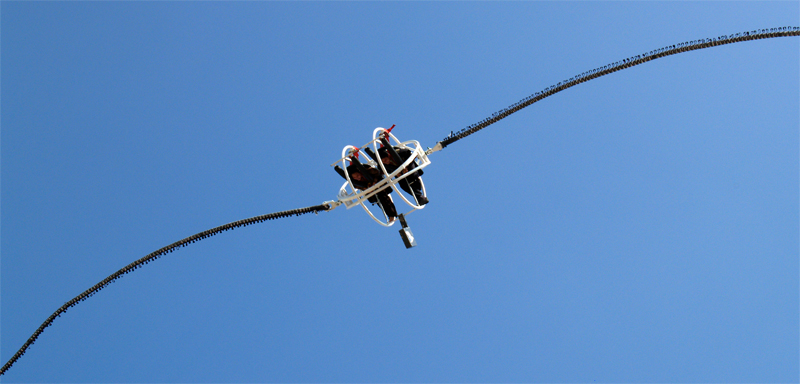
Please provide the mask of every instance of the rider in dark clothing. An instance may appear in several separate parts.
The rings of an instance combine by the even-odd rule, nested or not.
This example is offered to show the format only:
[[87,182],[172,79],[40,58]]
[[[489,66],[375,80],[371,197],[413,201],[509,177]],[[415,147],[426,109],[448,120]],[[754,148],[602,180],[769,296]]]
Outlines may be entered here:
[[[361,190],[366,190],[380,181],[383,176],[379,170],[366,164],[360,164],[356,158],[347,168],[347,170],[354,187]],[[396,209],[389,195],[393,189],[387,188],[368,198],[368,202],[374,203],[378,202],[384,211],[390,223],[396,220],[397,214]],[[334,169],[341,177],[348,179],[340,166],[336,165]],[[366,175],[362,174],[362,169],[366,171]]]
[[[409,149],[401,147],[393,147],[399,158],[399,163],[388,149],[389,144],[386,139],[381,139],[383,146],[377,151],[381,161],[389,174],[395,172],[403,162],[407,161],[411,157],[412,153]],[[419,169],[399,182],[400,187],[406,192],[416,198],[419,205],[424,205],[429,202],[423,192],[420,177],[423,173],[423,169]],[[417,163],[413,162],[397,175],[400,176],[417,168]],[[374,155],[373,151],[369,150],[367,153],[377,161],[378,160]]]

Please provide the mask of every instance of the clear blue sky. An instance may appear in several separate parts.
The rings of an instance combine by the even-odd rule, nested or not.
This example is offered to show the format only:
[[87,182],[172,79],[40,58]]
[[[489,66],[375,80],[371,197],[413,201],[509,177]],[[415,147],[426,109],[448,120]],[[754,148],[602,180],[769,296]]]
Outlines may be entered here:
[[[435,154],[424,176],[431,204],[408,218],[420,246],[406,251],[395,228],[381,228],[357,208],[262,223],[216,236],[172,253],[128,275],[58,318],[2,379],[6,382],[793,382],[799,381],[800,37],[733,44],[671,56],[585,83],[542,101]],[[342,181],[330,167],[345,145],[366,143],[375,127],[396,125],[397,137],[431,146],[448,135],[548,86],[599,66],[671,44],[763,28],[800,25],[800,3],[790,2],[1,2],[2,189],[0,359],[4,364],[42,322],[62,304],[130,262],[179,239],[228,222],[272,212],[314,205],[333,199]]]

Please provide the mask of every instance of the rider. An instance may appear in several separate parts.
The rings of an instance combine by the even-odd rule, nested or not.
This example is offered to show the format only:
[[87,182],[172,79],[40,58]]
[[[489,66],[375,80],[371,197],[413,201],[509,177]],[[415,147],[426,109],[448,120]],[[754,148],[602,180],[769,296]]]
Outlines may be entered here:
[[[351,181],[354,187],[361,190],[366,190],[379,182],[382,177],[382,173],[377,169],[366,164],[361,164],[356,157],[349,158],[351,163],[347,168],[347,172],[350,176]],[[397,211],[389,194],[393,190],[390,188],[386,188],[376,194],[368,198],[368,202],[374,203],[378,202],[386,215],[389,223],[395,222],[397,215]],[[334,168],[337,173],[346,180],[347,178],[346,174],[338,164]],[[362,171],[366,171],[366,176]]]
[[[399,162],[393,156],[389,149],[389,142],[384,136],[380,140],[383,146],[378,150],[378,154],[387,172],[390,174],[396,171],[402,163],[408,160],[412,154],[411,150],[403,147],[392,147],[399,157]],[[398,183],[404,191],[416,198],[419,205],[426,205],[429,201],[424,195],[420,178],[424,171],[420,169],[414,172],[413,174],[406,177]],[[398,174],[398,176],[406,173],[418,167],[416,163],[412,161],[411,164]],[[367,152],[373,159],[378,160],[371,148],[365,148]]]

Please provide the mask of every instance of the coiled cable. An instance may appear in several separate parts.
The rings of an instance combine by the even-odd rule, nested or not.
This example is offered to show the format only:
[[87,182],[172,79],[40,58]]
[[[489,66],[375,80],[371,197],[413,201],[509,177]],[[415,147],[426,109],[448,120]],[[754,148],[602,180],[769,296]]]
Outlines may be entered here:
[[745,41],[779,37],[800,36],[800,27],[781,27],[779,28],[763,29],[721,36],[716,38],[695,40],[668,46],[638,55],[587,71],[537,92],[504,109],[494,113],[489,117],[448,136],[437,144],[437,149],[442,149],[453,143],[478,131],[538,101],[581,83],[624,69],[651,61],[660,58],[680,53],[722,45]]
[[296,216],[313,212],[325,211],[331,209],[331,204],[324,203],[319,205],[291,210],[271,213],[233,222],[198,233],[159,249],[133,262],[112,274],[66,303],[59,308],[43,322],[33,334],[0,370],[0,375],[4,374],[25,352],[29,346],[33,344],[46,327],[51,325],[55,319],[80,302],[92,296],[108,285],[126,274],[139,268],[148,263],[157,259],[182,247],[225,231],[266,221],[291,216]]

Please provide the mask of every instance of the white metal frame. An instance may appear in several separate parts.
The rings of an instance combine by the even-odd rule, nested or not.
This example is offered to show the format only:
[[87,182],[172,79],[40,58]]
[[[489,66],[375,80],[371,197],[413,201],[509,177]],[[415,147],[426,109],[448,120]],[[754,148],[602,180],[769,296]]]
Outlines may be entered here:
[[[414,204],[402,194],[395,184],[414,173],[413,171],[398,175],[414,161],[418,165],[414,171],[422,169],[431,163],[418,141],[412,140],[401,143],[391,132],[379,126],[373,132],[373,139],[359,148],[364,148],[372,144],[375,153],[377,156],[380,136],[385,133],[390,139],[390,145],[411,150],[412,154],[403,164],[390,174],[386,169],[381,161],[375,161],[369,158],[362,150],[358,149],[360,159],[369,159],[364,163],[382,170],[384,178],[366,190],[360,191],[353,186],[347,167],[346,160],[357,148],[351,145],[345,146],[342,152],[342,158],[331,165],[341,162],[347,180],[341,187],[337,196],[340,203],[344,204],[347,210],[359,204],[377,223],[387,227],[392,226],[394,222],[389,223],[388,219],[381,221],[365,206],[364,201],[387,188],[391,187],[412,209],[404,215],[407,215],[416,210],[423,209],[425,205],[419,205],[414,196]],[[423,194],[427,196],[424,184],[421,179]]]

